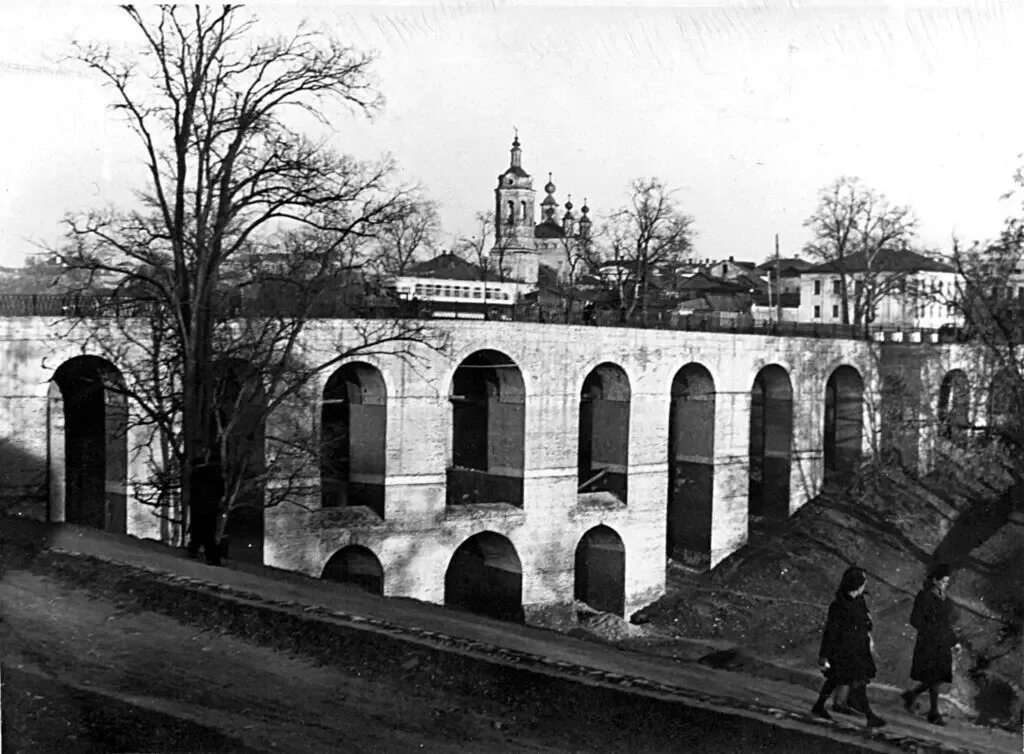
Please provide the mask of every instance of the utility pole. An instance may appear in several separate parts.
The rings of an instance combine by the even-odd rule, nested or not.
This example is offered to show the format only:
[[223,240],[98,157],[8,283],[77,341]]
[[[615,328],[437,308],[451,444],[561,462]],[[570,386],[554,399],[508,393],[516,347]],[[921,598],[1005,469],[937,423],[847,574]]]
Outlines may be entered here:
[[781,281],[781,270],[779,250],[779,234],[775,233],[775,257],[776,279],[777,290],[776,294],[777,316],[776,321],[781,324],[782,318],[782,303],[781,296],[782,292]]

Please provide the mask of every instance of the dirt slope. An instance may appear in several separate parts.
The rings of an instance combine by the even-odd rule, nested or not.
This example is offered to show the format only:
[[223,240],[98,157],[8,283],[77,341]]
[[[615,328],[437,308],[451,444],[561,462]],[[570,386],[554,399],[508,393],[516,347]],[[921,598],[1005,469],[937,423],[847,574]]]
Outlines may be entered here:
[[958,623],[968,646],[956,659],[956,682],[947,701],[948,712],[978,721],[1012,727],[1021,725],[1021,623],[1024,616],[1024,528],[1015,496],[1009,492],[1009,478],[995,469],[981,475],[986,481],[977,482],[977,459],[963,458],[960,464],[945,464],[941,473],[917,481],[898,472],[878,472],[851,492],[824,494],[781,525],[753,532],[750,544],[710,573],[698,574],[670,566],[668,594],[633,620],[648,621],[663,638],[622,642],[660,652],[673,653],[673,636],[724,642],[739,650],[718,654],[722,664],[754,669],[757,663],[744,655],[769,657],[771,662],[813,671],[824,615],[842,571],[852,563],[864,567],[870,575],[868,601],[873,614],[879,662],[879,683],[898,687],[907,685],[914,632],[907,622],[913,600],[928,565],[945,561],[958,568],[950,593],[958,605]]

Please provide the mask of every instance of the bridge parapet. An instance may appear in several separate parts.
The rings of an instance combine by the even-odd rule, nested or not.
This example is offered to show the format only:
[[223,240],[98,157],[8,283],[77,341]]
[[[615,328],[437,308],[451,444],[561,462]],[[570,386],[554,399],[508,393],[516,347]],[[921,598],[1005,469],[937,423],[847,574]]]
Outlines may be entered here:
[[[776,337],[863,340],[890,343],[940,343],[963,342],[963,333],[952,328],[905,330],[888,326],[870,326],[778,321],[755,318],[748,314],[725,312],[689,314],[662,311],[628,314],[607,310],[566,312],[559,307],[518,304],[494,315],[499,320],[554,326],[579,325],[607,328],[625,328],[764,335]],[[219,316],[256,318],[302,316],[307,319],[473,319],[435,311],[430,303],[378,295],[368,296],[346,294],[318,301],[296,312],[294,302],[260,298],[246,299],[235,292],[218,300]],[[66,317],[70,318],[149,317],[161,306],[156,301],[120,296],[61,294],[0,294],[0,317]],[[482,311],[479,318],[487,318],[489,314]]]

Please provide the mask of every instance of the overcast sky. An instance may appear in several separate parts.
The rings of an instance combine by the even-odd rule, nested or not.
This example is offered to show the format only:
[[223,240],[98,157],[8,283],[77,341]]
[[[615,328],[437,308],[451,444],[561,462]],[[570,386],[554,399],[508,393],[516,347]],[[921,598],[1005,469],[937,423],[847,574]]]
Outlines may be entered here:
[[[697,252],[704,257],[761,260],[771,253],[778,232],[784,256],[799,249],[809,237],[801,222],[813,211],[818,190],[841,175],[851,175],[918,213],[923,244],[948,251],[953,233],[967,240],[994,236],[1011,208],[1001,200],[1024,151],[1024,99],[1019,92],[1024,66],[1024,8],[1022,3],[880,2],[867,9],[825,2],[704,3],[570,4],[433,2],[359,6],[344,3],[255,6],[268,30],[286,31],[303,18],[379,55],[374,71],[387,108],[371,122],[339,114],[332,139],[339,148],[366,159],[390,151],[408,179],[419,181],[441,204],[446,240],[473,232],[473,214],[492,207],[496,177],[507,165],[514,126],[520,130],[524,168],[534,176],[539,200],[550,170],[561,202],[586,198],[597,221],[626,201],[626,185],[635,177],[658,176],[676,191],[680,206],[695,218]],[[37,241],[54,243],[64,211],[128,202],[140,161],[135,143],[106,106],[110,96],[86,72],[61,61],[70,39],[132,41],[116,7],[32,3],[0,8],[0,265],[19,264]]]

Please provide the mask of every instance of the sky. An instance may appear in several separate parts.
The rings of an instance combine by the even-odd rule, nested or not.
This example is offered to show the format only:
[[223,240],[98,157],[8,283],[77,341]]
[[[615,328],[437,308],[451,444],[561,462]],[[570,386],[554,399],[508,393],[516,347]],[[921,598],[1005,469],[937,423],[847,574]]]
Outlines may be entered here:
[[[266,33],[285,33],[303,21],[378,55],[372,72],[387,103],[373,119],[332,111],[330,142],[340,150],[368,160],[388,152],[398,163],[404,180],[417,182],[441,205],[442,247],[474,232],[474,214],[492,208],[497,177],[508,165],[513,129],[519,129],[524,168],[533,175],[539,203],[550,171],[561,202],[587,200],[596,224],[627,201],[630,180],[654,176],[670,186],[681,209],[694,218],[696,253],[705,258],[762,261],[773,253],[777,233],[783,257],[797,252],[810,238],[803,222],[814,210],[819,190],[841,176],[852,176],[918,215],[923,246],[948,252],[954,235],[966,241],[993,237],[1015,207],[1002,199],[1024,159],[1024,100],[1018,92],[1024,67],[1024,2],[767,2],[523,3],[424,2],[365,5],[281,3],[251,6]],[[109,108],[111,97],[88,72],[65,59],[72,40],[106,42],[128,51],[136,42],[117,7],[91,4],[0,3],[0,161],[0,265],[14,265],[59,239],[64,212],[129,204],[141,175],[138,143]]]

